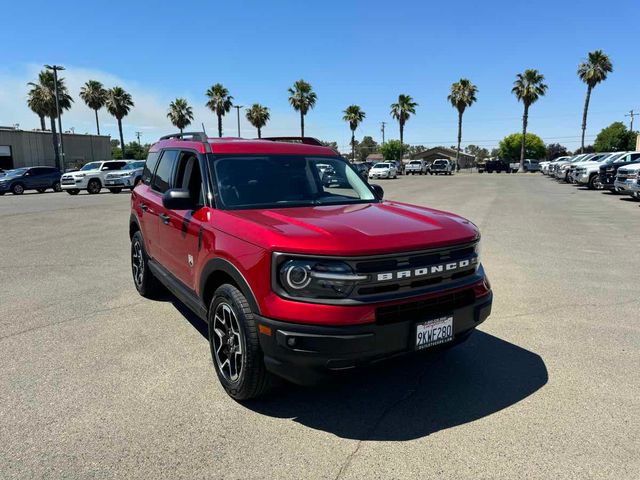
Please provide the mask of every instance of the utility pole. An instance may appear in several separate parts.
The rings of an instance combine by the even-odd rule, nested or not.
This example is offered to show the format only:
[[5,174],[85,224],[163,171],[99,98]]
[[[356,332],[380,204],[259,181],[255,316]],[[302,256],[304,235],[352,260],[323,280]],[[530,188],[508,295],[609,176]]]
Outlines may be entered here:
[[633,132],[633,127],[634,117],[640,115],[640,113],[634,113],[634,110],[630,110],[629,114],[625,114],[626,117],[630,117],[630,131]]
[[45,65],[45,68],[49,70],[53,70],[54,80],[54,92],[55,98],[56,112],[58,123],[59,147],[60,157],[59,161],[60,165],[59,164],[60,171],[64,171],[64,163],[65,165],[64,157],[63,134],[61,123],[61,114],[59,104],[58,86],[57,71],[65,70],[64,66],[54,65]]
[[235,107],[237,110],[237,125],[238,137],[241,137],[240,128],[240,109],[244,107],[240,105],[234,105],[234,109]]
[[382,141],[382,144],[386,143],[385,142],[385,127],[387,122],[383,122],[385,121],[381,122]]
[[139,145],[141,146],[141,142],[140,138],[141,136],[141,132],[137,131],[136,130],[135,134]]

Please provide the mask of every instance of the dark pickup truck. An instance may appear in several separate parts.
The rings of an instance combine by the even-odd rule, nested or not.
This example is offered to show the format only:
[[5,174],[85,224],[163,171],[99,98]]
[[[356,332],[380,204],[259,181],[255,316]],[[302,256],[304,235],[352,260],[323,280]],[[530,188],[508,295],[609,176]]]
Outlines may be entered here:
[[599,173],[599,179],[603,189],[606,189],[614,191],[616,188],[614,184],[619,166],[620,167],[630,163],[634,163],[640,161],[640,152],[630,152],[625,155],[616,159],[615,161],[607,162],[600,166]]
[[495,172],[499,173],[503,172],[510,173],[510,166],[508,162],[503,160],[490,160],[478,165],[478,173],[484,173],[482,172],[491,173]]

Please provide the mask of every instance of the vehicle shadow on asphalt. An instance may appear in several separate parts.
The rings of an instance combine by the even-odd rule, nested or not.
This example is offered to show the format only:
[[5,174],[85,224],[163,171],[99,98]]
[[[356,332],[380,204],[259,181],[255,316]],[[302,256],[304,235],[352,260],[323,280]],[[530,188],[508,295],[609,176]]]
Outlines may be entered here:
[[[548,374],[544,361],[535,353],[481,331],[476,331],[466,342],[446,351],[409,356],[382,362],[361,371],[337,377],[331,383],[316,387],[300,387],[286,383],[266,398],[243,403],[246,408],[271,417],[289,419],[311,428],[328,432],[343,438],[362,440],[403,441],[424,437],[436,432],[480,419],[517,403],[535,392],[548,382]],[[208,338],[207,325],[178,300],[172,300],[173,305],[204,338]]]

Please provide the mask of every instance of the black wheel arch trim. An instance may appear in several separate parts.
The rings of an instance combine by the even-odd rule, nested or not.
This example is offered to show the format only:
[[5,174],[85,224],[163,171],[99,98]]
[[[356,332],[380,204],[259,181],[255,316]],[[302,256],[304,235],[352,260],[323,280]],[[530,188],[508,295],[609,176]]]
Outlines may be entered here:
[[200,275],[199,292],[200,299],[205,303],[205,288],[207,280],[210,276],[216,272],[222,272],[230,276],[234,281],[247,300],[251,309],[255,313],[260,314],[260,309],[252,290],[245,278],[235,265],[228,261],[222,258],[215,258],[208,261],[205,265]]

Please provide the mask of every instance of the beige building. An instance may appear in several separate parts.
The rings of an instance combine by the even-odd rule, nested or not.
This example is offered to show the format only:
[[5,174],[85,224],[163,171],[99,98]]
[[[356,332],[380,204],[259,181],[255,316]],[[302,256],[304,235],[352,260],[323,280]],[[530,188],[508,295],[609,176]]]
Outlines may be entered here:
[[[448,159],[454,163],[456,156],[456,150],[444,147],[435,147],[430,149],[420,152],[411,156],[412,159],[421,159],[427,162],[432,162],[437,159]],[[459,157],[459,163],[461,168],[469,168],[475,166],[475,156],[460,152]]]
[[[55,166],[55,157],[51,132],[38,130],[28,131],[7,127],[0,127],[0,169],[8,169],[32,166]],[[111,158],[110,136],[102,136],[64,133],[63,138],[66,167],[81,165],[90,161],[107,160]]]

